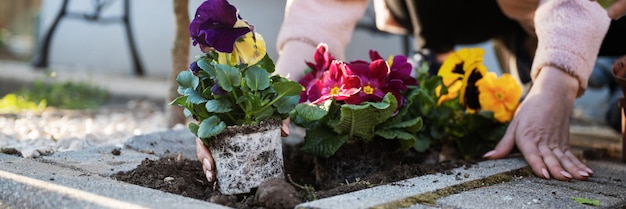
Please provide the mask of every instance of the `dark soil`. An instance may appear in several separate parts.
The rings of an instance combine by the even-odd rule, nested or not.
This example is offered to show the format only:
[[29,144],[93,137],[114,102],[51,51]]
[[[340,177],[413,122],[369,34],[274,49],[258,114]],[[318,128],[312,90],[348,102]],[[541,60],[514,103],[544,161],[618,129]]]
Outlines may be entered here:
[[[440,148],[436,148],[427,153],[403,152],[385,152],[386,148],[380,144],[373,144],[376,149],[361,145],[352,145],[362,154],[367,152],[369,157],[355,159],[350,157],[354,151],[342,149],[333,157],[337,159],[317,159],[298,151],[297,147],[285,146],[283,150],[285,167],[285,180],[276,180],[264,183],[251,193],[231,196],[221,194],[213,189],[213,184],[207,182],[200,162],[196,160],[190,160],[170,158],[163,158],[155,161],[146,159],[135,170],[125,173],[121,172],[113,176],[114,179],[167,192],[236,208],[293,208],[296,204],[309,200],[329,197],[427,174],[440,173],[454,175],[450,170],[454,168],[472,166],[474,162],[457,159],[442,161],[437,160]],[[330,175],[333,173],[342,173],[342,176]],[[364,167],[367,163],[371,166]]]

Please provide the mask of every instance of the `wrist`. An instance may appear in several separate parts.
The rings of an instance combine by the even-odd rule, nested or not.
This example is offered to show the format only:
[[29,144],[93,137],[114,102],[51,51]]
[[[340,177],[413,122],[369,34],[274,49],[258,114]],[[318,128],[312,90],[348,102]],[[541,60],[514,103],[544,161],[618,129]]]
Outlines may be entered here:
[[537,88],[543,91],[554,92],[554,93],[563,94],[574,99],[576,98],[580,89],[580,83],[578,79],[572,75],[559,68],[551,66],[544,66],[539,73],[536,78],[533,84],[533,88]]

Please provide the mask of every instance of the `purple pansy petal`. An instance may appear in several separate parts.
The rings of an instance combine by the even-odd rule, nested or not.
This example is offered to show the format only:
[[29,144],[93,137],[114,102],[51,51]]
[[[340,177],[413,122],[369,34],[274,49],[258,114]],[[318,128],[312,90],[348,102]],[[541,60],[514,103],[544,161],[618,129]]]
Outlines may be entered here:
[[198,76],[198,73],[202,70],[197,64],[197,62],[192,62],[189,67],[189,69],[192,73],[194,76]]
[[236,8],[225,0],[207,0],[200,5],[196,11],[194,18],[189,26],[190,37],[193,39],[193,46],[199,44],[202,51],[207,47],[212,47],[221,52],[230,53],[233,51],[234,44],[237,39],[251,31],[252,31],[251,27],[240,27],[234,28],[235,23],[239,20]]

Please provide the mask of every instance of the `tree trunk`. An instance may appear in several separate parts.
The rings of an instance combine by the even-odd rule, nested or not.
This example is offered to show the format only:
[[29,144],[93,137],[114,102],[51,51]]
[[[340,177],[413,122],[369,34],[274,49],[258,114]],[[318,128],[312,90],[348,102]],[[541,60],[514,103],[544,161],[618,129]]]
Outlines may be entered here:
[[189,61],[189,50],[190,40],[188,26],[190,22],[188,8],[188,0],[173,0],[174,11],[175,17],[176,31],[172,53],[173,66],[170,76],[168,80],[169,90],[166,103],[166,113],[169,128],[179,123],[184,124],[186,123],[186,119],[183,113],[183,107],[168,105],[172,100],[179,96],[177,92],[178,85],[176,81],[176,77],[180,72],[188,69]]

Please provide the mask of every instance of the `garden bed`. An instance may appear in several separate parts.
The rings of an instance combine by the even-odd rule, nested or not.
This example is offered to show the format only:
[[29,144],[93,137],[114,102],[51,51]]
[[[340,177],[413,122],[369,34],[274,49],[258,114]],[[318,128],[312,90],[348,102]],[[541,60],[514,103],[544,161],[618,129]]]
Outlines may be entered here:
[[[125,173],[121,172],[113,176],[114,179],[175,194],[236,208],[292,208],[296,204],[304,202],[313,198],[319,199],[347,193],[418,176],[439,173],[454,175],[450,170],[460,167],[470,167],[476,162],[463,160],[456,158],[438,163],[436,159],[440,153],[435,151],[421,154],[417,153],[403,154],[402,159],[394,158],[387,158],[386,166],[378,166],[376,170],[365,174],[357,174],[341,180],[329,180],[322,182],[316,182],[315,169],[316,160],[310,156],[302,154],[296,147],[284,145],[285,181],[276,181],[262,185],[260,189],[247,194],[235,195],[222,195],[218,192],[213,190],[213,185],[207,181],[202,170],[202,166],[199,161],[173,158],[162,158],[158,160],[145,160],[134,170]],[[265,192],[279,192],[279,194],[272,193],[271,198],[263,198],[255,197],[261,188]]]

